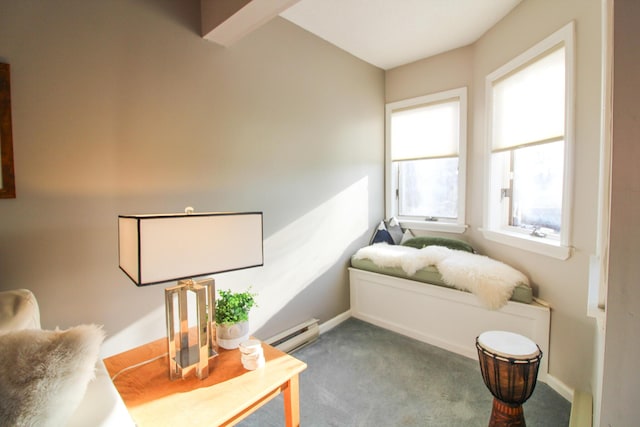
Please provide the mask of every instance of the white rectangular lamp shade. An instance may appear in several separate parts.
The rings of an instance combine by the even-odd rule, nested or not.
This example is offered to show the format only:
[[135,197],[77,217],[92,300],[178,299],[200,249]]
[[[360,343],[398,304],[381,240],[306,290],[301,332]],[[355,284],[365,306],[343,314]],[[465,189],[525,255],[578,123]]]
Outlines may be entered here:
[[244,212],[242,213],[208,213],[153,215],[120,215],[118,219],[119,239],[119,266],[137,286],[141,286],[260,266],[263,266],[263,224],[261,212]]

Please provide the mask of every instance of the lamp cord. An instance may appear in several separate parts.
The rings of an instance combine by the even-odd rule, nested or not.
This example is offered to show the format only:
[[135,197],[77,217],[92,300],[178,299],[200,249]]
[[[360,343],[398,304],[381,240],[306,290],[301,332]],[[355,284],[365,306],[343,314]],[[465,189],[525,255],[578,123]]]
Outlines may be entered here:
[[154,361],[162,358],[168,355],[167,351],[165,353],[147,360],[138,363],[124,368],[119,371],[111,377],[111,381],[113,381],[121,374],[135,368],[145,365]]

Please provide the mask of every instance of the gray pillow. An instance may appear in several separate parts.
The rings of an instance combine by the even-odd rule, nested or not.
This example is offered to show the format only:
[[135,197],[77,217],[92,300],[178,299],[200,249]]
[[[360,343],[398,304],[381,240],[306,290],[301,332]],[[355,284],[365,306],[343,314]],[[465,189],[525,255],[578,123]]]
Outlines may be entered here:
[[403,236],[403,231],[397,219],[393,218],[385,221],[385,225],[395,245],[399,245],[401,243]]
[[370,245],[378,243],[387,243],[393,245],[395,244],[393,238],[387,229],[384,221],[381,221],[370,241]]

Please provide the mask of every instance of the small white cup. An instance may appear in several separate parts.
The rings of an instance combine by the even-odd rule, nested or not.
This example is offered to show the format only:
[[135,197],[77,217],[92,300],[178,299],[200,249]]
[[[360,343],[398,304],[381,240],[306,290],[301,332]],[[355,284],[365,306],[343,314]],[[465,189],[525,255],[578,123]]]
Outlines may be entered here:
[[265,362],[264,358],[260,358],[254,361],[249,361],[245,362],[245,361],[242,362],[245,369],[250,370],[255,370],[259,368],[261,368],[265,366]]
[[260,340],[251,339],[240,343],[239,348],[240,352],[244,354],[251,354],[259,352],[262,352],[262,346]]
[[255,370],[264,366],[265,364],[264,352],[260,340],[251,339],[240,343],[239,348],[241,355],[241,361],[245,369],[250,370]]

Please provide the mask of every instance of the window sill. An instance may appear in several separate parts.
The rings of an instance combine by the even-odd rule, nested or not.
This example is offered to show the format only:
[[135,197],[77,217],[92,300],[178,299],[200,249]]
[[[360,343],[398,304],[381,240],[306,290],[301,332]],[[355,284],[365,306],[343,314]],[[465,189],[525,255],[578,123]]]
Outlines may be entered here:
[[465,232],[469,225],[463,224],[452,223],[433,221],[428,221],[406,220],[399,219],[402,228],[406,228],[424,231],[432,231],[450,233],[461,234]]
[[522,249],[531,252],[543,255],[560,260],[567,260],[572,254],[572,248],[567,246],[563,246],[558,242],[551,241],[518,233],[511,233],[503,231],[480,229],[486,239],[506,245]]

